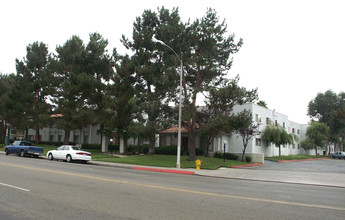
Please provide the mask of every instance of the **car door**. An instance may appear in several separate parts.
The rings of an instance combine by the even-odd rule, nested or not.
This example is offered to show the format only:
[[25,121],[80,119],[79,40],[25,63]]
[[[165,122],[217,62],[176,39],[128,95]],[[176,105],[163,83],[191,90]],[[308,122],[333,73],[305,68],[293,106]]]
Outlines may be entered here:
[[61,146],[59,147],[54,151],[53,152],[53,157],[56,159],[63,159],[62,156],[62,151],[64,147],[65,146]]
[[70,146],[66,146],[68,145],[64,146],[64,147],[61,152],[61,159],[64,159],[65,160],[70,148]]

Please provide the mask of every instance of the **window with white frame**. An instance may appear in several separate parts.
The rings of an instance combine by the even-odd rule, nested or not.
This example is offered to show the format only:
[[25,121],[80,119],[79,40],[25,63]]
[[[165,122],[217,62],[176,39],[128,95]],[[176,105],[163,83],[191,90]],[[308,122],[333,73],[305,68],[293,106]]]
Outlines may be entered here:
[[259,114],[255,114],[255,121],[259,123],[261,122],[261,116]]
[[266,123],[267,125],[271,125],[271,119],[267,117],[266,118]]
[[260,138],[256,138],[256,140],[255,138],[256,146],[262,146],[262,140]]

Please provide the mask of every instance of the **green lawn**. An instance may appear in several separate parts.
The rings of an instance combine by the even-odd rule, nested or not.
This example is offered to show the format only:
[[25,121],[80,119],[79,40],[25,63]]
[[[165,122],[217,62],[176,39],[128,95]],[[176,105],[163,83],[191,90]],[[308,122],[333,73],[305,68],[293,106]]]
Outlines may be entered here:
[[[110,162],[143,165],[151,166],[170,167],[176,167],[176,155],[139,155],[124,157],[119,157],[113,156],[109,153],[103,153],[98,150],[94,150],[84,149],[87,151],[91,152],[93,160],[98,161]],[[229,167],[248,164],[244,162],[231,160],[227,160],[223,163],[223,159],[208,157],[200,156],[196,158],[202,161],[201,169],[208,169],[213,170],[217,169],[221,167]],[[317,158],[323,158],[327,156],[295,155],[289,155],[291,156],[271,157],[265,157],[265,159],[274,161],[285,160],[297,160]],[[194,161],[188,161],[188,156],[181,156],[181,168],[195,168],[196,166]],[[50,150],[56,149],[59,146],[43,145],[36,145],[44,148],[44,156]],[[0,146],[0,150],[3,151],[4,150]]]
[[[176,155],[139,155],[137,156],[132,156],[119,158],[117,157],[100,158],[96,158],[95,159],[93,155],[93,160],[98,161],[111,162],[122,163],[142,165],[152,166],[169,167],[176,167]],[[222,159],[210,157],[204,157],[200,156],[196,158],[202,161],[201,169],[209,169],[213,170],[217,169],[221,167],[229,167],[248,164],[244,162],[231,160],[226,160],[224,163]],[[188,156],[181,156],[181,168],[196,168],[195,161],[188,161]]]
[[290,156],[285,156],[277,157],[279,156],[273,157],[265,157],[265,159],[274,161],[285,160],[299,160],[306,159],[321,158],[328,157],[324,155],[319,156],[307,155],[288,155]]
[[[99,161],[109,162],[122,163],[142,165],[152,166],[167,167],[176,167],[176,155],[137,155],[125,157],[119,157],[113,156],[109,153],[103,153],[98,150],[94,150],[84,149],[92,154],[92,160]],[[213,170],[217,169],[221,167],[225,167],[229,168],[235,166],[249,164],[244,162],[231,160],[227,160],[223,163],[223,159],[208,157],[199,156],[196,158],[202,161],[201,169],[208,169]],[[195,161],[188,161],[188,156],[181,156],[181,168],[196,168]],[[60,146],[42,145],[35,145],[44,148],[44,156],[49,150],[53,150]]]
[[[92,155],[92,160],[99,161],[109,162],[122,163],[142,165],[152,166],[169,167],[176,167],[176,155],[137,155],[125,157],[121,157],[113,156],[109,153],[103,153],[98,150],[90,149],[83,149],[89,151]],[[210,157],[196,157],[202,161],[201,169],[209,169],[213,170],[217,169],[221,167],[229,167],[248,164],[244,162],[231,160],[226,160],[224,163],[222,159]],[[188,161],[188,156],[181,156],[181,168],[196,168],[195,161]],[[41,145],[36,145],[44,148],[44,156],[50,150],[56,149],[59,146]]]

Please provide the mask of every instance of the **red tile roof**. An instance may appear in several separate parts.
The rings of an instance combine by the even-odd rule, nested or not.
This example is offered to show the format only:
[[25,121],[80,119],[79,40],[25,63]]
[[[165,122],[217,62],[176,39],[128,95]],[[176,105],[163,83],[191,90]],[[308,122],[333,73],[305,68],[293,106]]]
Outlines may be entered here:
[[[174,133],[178,133],[178,126],[174,126],[172,127],[171,127],[167,129],[160,131],[159,133],[165,134]],[[188,133],[188,127],[187,129],[186,125],[183,125],[181,128],[181,133]],[[200,127],[198,123],[196,123],[196,129],[199,129]]]
[[[165,134],[174,133],[178,133],[178,126],[173,126],[173,127],[160,131],[159,133]],[[188,133],[188,129],[184,126],[182,126],[181,129],[181,133]]]
[[61,114],[54,114],[49,117],[53,118],[61,118],[64,116]]

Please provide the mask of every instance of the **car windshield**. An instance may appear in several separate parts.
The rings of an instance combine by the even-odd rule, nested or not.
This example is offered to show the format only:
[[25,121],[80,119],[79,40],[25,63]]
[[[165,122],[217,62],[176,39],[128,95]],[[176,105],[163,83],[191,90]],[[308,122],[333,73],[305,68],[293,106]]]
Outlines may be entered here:
[[15,146],[20,144],[20,141],[15,141],[11,144]]
[[73,150],[83,150],[79,147],[72,147]]

